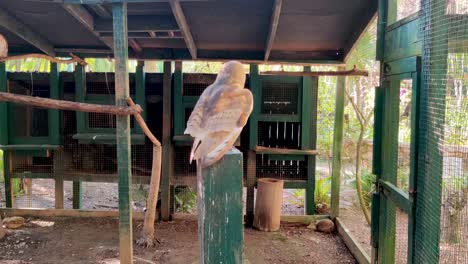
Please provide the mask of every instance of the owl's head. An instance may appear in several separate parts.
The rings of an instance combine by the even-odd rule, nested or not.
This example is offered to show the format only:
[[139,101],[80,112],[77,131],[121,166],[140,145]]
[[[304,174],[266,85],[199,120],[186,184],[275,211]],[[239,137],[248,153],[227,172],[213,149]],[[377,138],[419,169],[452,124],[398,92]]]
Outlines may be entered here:
[[217,76],[216,82],[223,84],[224,84],[237,88],[244,88],[245,83],[246,79],[246,75],[244,67],[241,62],[235,61],[229,61],[224,64]]

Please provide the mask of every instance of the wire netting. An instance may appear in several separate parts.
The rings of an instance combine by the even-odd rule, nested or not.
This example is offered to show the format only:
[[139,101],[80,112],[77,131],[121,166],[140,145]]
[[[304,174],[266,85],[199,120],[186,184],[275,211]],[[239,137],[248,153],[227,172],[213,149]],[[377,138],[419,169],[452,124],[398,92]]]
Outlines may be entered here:
[[422,2],[422,15],[421,30],[423,34],[423,57],[422,66],[423,76],[421,98],[420,154],[418,180],[418,200],[416,217],[420,220],[416,227],[415,258],[422,262],[432,263],[438,260],[441,263],[467,263],[468,259],[467,223],[468,211],[466,204],[468,200],[468,87],[468,0],[452,1],[428,0]]

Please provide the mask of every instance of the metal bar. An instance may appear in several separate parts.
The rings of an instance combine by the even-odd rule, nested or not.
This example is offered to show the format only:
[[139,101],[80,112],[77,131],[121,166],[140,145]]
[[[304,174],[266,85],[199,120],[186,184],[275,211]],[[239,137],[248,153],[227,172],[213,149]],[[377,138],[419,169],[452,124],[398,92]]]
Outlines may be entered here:
[[237,150],[231,150],[223,157],[221,161],[205,169],[199,171],[199,190],[198,213],[200,250],[200,263],[243,263],[243,207],[242,196],[243,162],[242,153]]
[[[133,229],[132,225],[131,188],[132,179],[131,174],[131,158],[130,135],[130,120],[129,116],[117,116],[117,126],[116,130],[117,138],[117,155],[118,161],[119,191],[119,229],[120,251],[120,263],[129,264],[133,263]],[[114,43],[115,65],[115,97],[117,106],[127,106],[126,98],[129,97],[128,53],[127,15],[127,3],[121,3],[112,5],[114,28]]]
[[267,61],[270,55],[270,53],[272,49],[276,35],[277,29],[278,27],[282,4],[282,0],[275,0],[273,6],[272,14],[271,16],[269,32],[267,37],[265,53],[264,60]]
[[197,57],[197,49],[190,30],[189,26],[187,22],[181,6],[180,4],[180,0],[170,0],[169,2],[173,13],[175,18],[184,38],[187,47],[191,55],[192,59],[196,59]]
[[340,195],[341,173],[341,159],[343,140],[344,112],[344,108],[345,102],[344,98],[346,77],[338,77],[337,82],[335,100],[335,110],[333,140],[333,148],[331,190],[331,217],[335,218],[339,216],[339,203]]
[[55,56],[54,46],[46,39],[40,35],[31,28],[6,11],[7,9],[0,7],[0,24],[9,31],[13,33],[27,42],[31,44],[45,53],[51,56]]
[[162,138],[163,154],[161,188],[161,214],[162,220],[167,221],[171,219],[170,204],[171,199],[170,188],[173,175],[173,156],[171,135],[172,125],[172,96],[171,73],[171,61],[164,61],[163,86],[163,121]]

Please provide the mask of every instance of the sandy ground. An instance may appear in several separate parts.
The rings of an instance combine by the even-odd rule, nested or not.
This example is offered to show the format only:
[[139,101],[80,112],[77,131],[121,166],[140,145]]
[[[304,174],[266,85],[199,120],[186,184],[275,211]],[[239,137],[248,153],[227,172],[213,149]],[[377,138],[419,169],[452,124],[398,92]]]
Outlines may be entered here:
[[[67,218],[42,218],[40,219],[28,219],[28,226],[18,230],[12,231],[0,245],[0,263],[117,263],[118,255],[118,219],[89,219]],[[245,246],[244,250],[246,262],[255,264],[272,263],[356,263],[339,237],[333,234],[324,234],[315,232],[305,227],[291,224],[283,224],[279,232],[262,232],[251,229],[246,229],[244,234]],[[157,222],[157,236],[161,242],[154,248],[147,249],[134,245],[135,263],[198,263],[197,221],[195,215],[176,215],[174,222]],[[141,223],[137,222],[134,226],[134,237],[137,237],[141,228]]]

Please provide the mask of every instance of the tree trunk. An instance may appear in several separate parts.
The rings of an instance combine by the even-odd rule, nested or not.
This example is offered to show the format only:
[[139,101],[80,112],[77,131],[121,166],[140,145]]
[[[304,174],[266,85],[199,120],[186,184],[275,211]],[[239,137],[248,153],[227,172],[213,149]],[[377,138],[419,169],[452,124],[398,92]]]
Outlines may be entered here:
[[356,172],[356,188],[359,201],[361,207],[364,215],[368,224],[370,224],[370,215],[364,200],[362,191],[361,170],[361,147],[363,142],[364,130],[367,124],[363,124],[365,125],[362,125],[356,147],[356,163],[355,165],[356,169],[355,174]]
[[140,239],[137,242],[138,244],[146,247],[150,247],[154,246],[155,242],[155,227],[156,209],[158,198],[159,189],[161,172],[161,165],[162,149],[161,145],[153,145],[153,158],[151,178],[149,191],[146,204],[147,208],[145,215],[144,224]]
[[448,218],[449,222],[448,223],[448,227],[447,242],[450,244],[457,244],[461,242],[461,228],[462,226],[460,214],[460,210],[453,210],[453,212],[448,214]]
[[277,231],[280,227],[281,210],[282,204],[283,188],[284,182],[281,180],[264,178],[258,180],[258,188],[256,200],[254,219],[254,227],[260,230],[265,231]]

